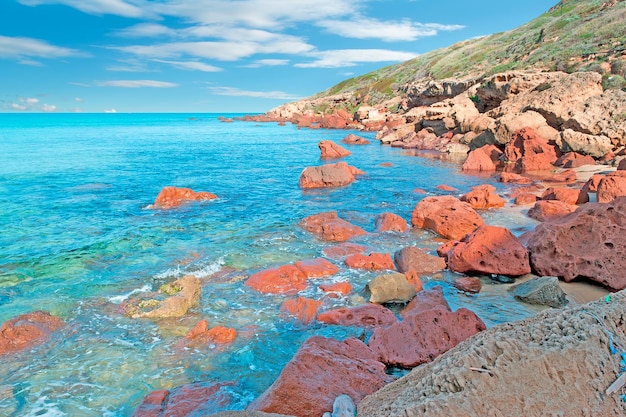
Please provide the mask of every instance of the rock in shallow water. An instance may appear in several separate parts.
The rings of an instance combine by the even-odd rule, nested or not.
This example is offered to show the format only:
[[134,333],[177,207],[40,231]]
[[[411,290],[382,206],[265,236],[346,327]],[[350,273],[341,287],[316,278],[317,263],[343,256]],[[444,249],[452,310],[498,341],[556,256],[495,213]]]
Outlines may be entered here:
[[5,354],[14,353],[34,346],[42,343],[49,339],[50,335],[55,331],[61,328],[65,323],[59,318],[43,311],[37,311],[21,315],[3,323],[0,329],[0,355]]
[[568,302],[566,295],[559,285],[557,277],[537,277],[523,283],[516,285],[510,289],[515,298],[530,304],[543,305],[558,308],[565,306]]

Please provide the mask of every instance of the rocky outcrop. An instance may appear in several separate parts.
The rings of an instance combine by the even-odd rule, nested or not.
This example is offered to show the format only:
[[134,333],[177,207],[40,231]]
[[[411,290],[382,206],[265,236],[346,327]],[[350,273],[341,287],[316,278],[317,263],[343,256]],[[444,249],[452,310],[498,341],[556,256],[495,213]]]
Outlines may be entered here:
[[405,273],[411,271],[419,275],[426,274],[431,274],[442,270],[446,268],[446,264],[445,260],[439,257],[431,255],[418,248],[413,246],[409,246],[397,251],[394,255],[394,260],[397,266],[398,271]]
[[156,198],[151,208],[162,209],[170,209],[175,208],[184,203],[195,201],[203,201],[217,199],[218,197],[214,194],[207,192],[196,192],[189,188],[168,186],[163,188]]
[[560,218],[576,210],[576,206],[556,200],[542,200],[536,202],[534,206],[530,208],[527,214],[529,217],[542,222],[549,221]]
[[448,253],[448,267],[453,271],[465,273],[469,272],[485,274],[496,274],[512,276],[518,276],[531,272],[528,252],[521,243],[508,229],[501,227],[484,225],[479,227],[451,249]]
[[352,134],[350,134],[343,138],[341,142],[345,144],[354,145],[366,145],[371,143],[368,139]]
[[568,152],[559,157],[558,160],[553,165],[565,168],[577,168],[586,165],[595,165],[596,163],[593,157],[589,155],[585,155],[575,152]]
[[428,229],[442,236],[450,239],[459,240],[467,234],[472,232],[479,226],[485,223],[482,218],[468,203],[463,202],[456,198],[451,196],[440,196],[438,197],[426,197],[416,205],[412,213],[411,223],[414,227]]
[[183,417],[195,415],[208,415],[226,409],[232,400],[232,395],[228,389],[234,384],[228,383],[197,382],[184,385],[170,390],[164,389],[156,390],[145,396],[141,404],[133,413],[133,417]]
[[522,173],[532,171],[545,171],[552,168],[552,164],[556,162],[558,157],[555,147],[549,144],[547,140],[539,135],[531,128],[526,127],[515,132],[510,142],[506,145],[504,153],[508,161],[514,163],[514,170],[518,173]]
[[351,155],[351,152],[342,147],[334,142],[330,140],[321,140],[318,144],[321,154],[321,159],[333,159],[345,157]]
[[36,311],[20,315],[3,323],[0,329],[0,355],[9,354],[32,348],[34,346],[39,345],[47,341],[53,333],[65,325],[63,320],[44,311]]
[[592,135],[570,129],[566,129],[560,133],[561,147],[562,151],[567,152],[574,152],[586,155],[589,155],[595,158],[600,158],[612,150],[613,146],[610,137],[599,135]]
[[613,173],[608,174],[599,181],[596,192],[597,192],[597,201],[601,203],[609,202],[618,197],[626,196],[626,175],[622,169]]
[[319,314],[317,320],[324,323],[329,324],[347,326],[356,326],[370,329],[381,326],[388,326],[398,321],[394,313],[381,305],[373,303],[369,303],[360,306],[348,308],[340,308],[326,311]]
[[469,203],[472,208],[485,210],[486,209],[504,207],[505,201],[495,192],[496,188],[489,184],[484,184],[473,187],[471,191],[461,196],[459,200]]
[[324,240],[334,242],[344,242],[354,237],[367,234],[367,232],[361,228],[352,224],[344,219],[339,218],[336,212],[332,211],[318,214],[307,217],[300,222],[300,226],[306,230],[317,235]]
[[357,175],[362,175],[364,172],[343,162],[339,162],[335,164],[330,164],[314,167],[308,167],[303,170],[300,176],[299,182],[299,186],[304,189],[334,187],[339,187],[348,185],[354,181]]
[[566,187],[548,187],[541,196],[541,200],[554,200],[563,202],[568,204],[577,205],[583,204],[589,201],[589,197],[587,192],[581,189],[578,189]]
[[538,225],[528,238],[528,248],[533,269],[540,275],[562,277],[568,282],[582,276],[614,290],[626,289],[626,197],[618,197],[610,203],[589,203],[580,207],[573,213],[556,220]]
[[378,390],[392,379],[385,373],[385,365],[378,360],[377,354],[359,340],[352,338],[341,341],[314,336],[303,343],[296,354],[283,369],[276,381],[258,398],[246,408],[251,411],[262,411],[292,415],[297,417],[320,416],[328,410],[332,410],[334,401],[340,394],[346,394],[358,405],[362,398]]
[[158,293],[153,296],[131,299],[123,305],[123,309],[126,315],[132,318],[163,318],[182,317],[188,312],[190,308],[197,304],[201,294],[201,287],[200,280],[195,276],[191,275],[187,275],[177,280],[160,287]]

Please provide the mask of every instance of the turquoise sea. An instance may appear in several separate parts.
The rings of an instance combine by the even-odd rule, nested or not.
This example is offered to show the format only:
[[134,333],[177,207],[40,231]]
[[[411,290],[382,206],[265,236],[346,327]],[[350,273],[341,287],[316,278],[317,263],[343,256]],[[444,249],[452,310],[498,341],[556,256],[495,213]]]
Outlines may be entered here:
[[[316,323],[304,326],[278,313],[285,296],[260,295],[244,285],[242,280],[212,280],[213,273],[233,269],[242,278],[263,269],[320,256],[327,245],[297,226],[305,216],[331,210],[372,233],[354,240],[372,251],[392,253],[410,244],[433,252],[441,242],[431,232],[416,230],[403,234],[374,232],[375,215],[391,211],[409,220],[414,206],[424,195],[413,192],[419,187],[431,195],[447,194],[434,187],[444,183],[465,192],[473,185],[490,182],[504,195],[508,189],[490,178],[462,175],[459,164],[416,156],[401,149],[380,146],[372,133],[299,129],[291,125],[219,122],[217,114],[0,114],[0,323],[23,313],[43,309],[61,317],[68,324],[48,343],[17,355],[0,357],[0,416],[130,416],[148,392],[196,381],[232,382],[230,409],[242,409],[268,387],[305,339],[315,334],[338,338],[359,335],[362,330]],[[185,274],[196,274],[203,282],[201,303],[182,319],[129,319],[120,312],[120,304],[134,293],[150,291]],[[323,164],[316,143],[326,138],[338,143],[350,132],[372,139],[372,145],[346,146],[353,154],[343,160],[367,173],[351,185],[343,188],[303,191],[297,185],[303,167]],[[490,326],[536,313],[516,301],[499,285],[487,283],[480,294],[471,297],[458,292],[451,285],[455,275],[447,272],[422,278],[426,288],[441,284],[452,307],[471,308]],[[176,349],[176,343],[200,320],[237,329],[237,341],[225,348]],[[336,276],[315,281],[299,296],[322,298],[317,284],[347,280],[353,283],[354,295],[325,302],[325,308],[363,303],[362,290],[375,273],[346,269],[340,261],[333,261],[343,268]],[[219,200],[189,204],[174,210],[148,209],[161,189],[169,184],[217,194]],[[487,223],[510,227],[516,235],[534,227],[534,222],[509,205],[503,209],[483,213]]]

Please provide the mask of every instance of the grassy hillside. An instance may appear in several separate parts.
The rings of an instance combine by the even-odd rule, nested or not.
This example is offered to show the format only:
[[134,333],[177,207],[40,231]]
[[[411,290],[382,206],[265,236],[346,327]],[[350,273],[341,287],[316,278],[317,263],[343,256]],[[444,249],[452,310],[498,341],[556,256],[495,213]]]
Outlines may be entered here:
[[357,102],[369,95],[368,104],[379,103],[396,95],[405,85],[425,79],[441,80],[451,78],[463,79],[468,78],[478,79],[500,72],[531,69],[547,71],[598,71],[604,75],[607,87],[626,88],[626,0],[563,0],[550,10],[526,24],[513,30],[455,44],[449,47],[433,51],[401,64],[383,68],[374,72],[346,80],[315,96],[317,98],[344,93],[351,93]]

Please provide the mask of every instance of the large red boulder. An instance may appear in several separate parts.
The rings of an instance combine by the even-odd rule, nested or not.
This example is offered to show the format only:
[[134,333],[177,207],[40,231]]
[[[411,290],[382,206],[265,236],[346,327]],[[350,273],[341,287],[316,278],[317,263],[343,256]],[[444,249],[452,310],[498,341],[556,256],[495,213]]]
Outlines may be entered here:
[[44,311],[36,311],[20,315],[3,323],[0,329],[0,355],[5,354],[14,353],[43,343],[48,340],[53,332],[63,327],[65,323],[59,318]]
[[469,153],[467,158],[462,166],[462,170],[466,172],[491,172],[496,170],[496,165],[490,157],[488,153],[482,147],[469,152]]
[[568,282],[582,276],[614,290],[626,289],[626,197],[619,197],[608,203],[589,203],[578,208],[575,212],[556,220],[540,224],[529,235],[527,244],[533,269],[540,275],[562,277]]
[[583,187],[583,188],[587,193],[592,192],[594,193],[597,192],[597,189],[600,182],[605,176],[604,174],[593,174],[587,181]]
[[323,240],[337,242],[344,242],[356,236],[368,234],[365,230],[348,222],[338,217],[336,211],[321,213],[307,217],[300,222],[301,226],[308,231],[317,235]]
[[319,121],[319,125],[321,128],[332,129],[344,129],[348,128],[349,124],[353,122],[353,118],[348,112],[343,109],[340,109],[335,112],[331,114],[325,114]]
[[325,412],[333,409],[333,403],[339,395],[346,394],[357,404],[366,396],[378,390],[392,380],[385,372],[385,365],[378,361],[377,354],[355,337],[340,341],[319,336],[313,336],[303,343],[295,355],[283,369],[277,380],[258,398],[249,405],[246,409],[289,415],[298,417],[321,416]]
[[436,309],[442,309],[446,311],[452,311],[444,296],[443,289],[441,286],[436,286],[430,289],[418,292],[415,296],[400,313],[403,318],[426,311]]
[[531,127],[526,127],[515,132],[511,141],[506,144],[504,152],[507,160],[511,162],[516,162],[521,159],[538,155],[543,155],[550,165],[555,163],[558,158],[557,151],[554,145],[549,144],[547,140],[539,135]]
[[318,146],[321,152],[321,158],[324,159],[340,158],[348,156],[352,153],[334,142],[330,140],[323,140],[318,143]]
[[305,168],[300,175],[299,186],[304,189],[315,188],[338,187],[344,186],[350,184],[355,180],[357,175],[362,175],[364,172],[354,167],[350,166],[345,162],[336,162],[338,163]]
[[324,323],[329,324],[348,326],[354,326],[366,328],[371,328],[381,326],[388,326],[398,321],[394,313],[381,305],[373,303],[369,303],[360,306],[347,308],[340,308],[326,311],[319,314],[317,320]]
[[168,186],[163,188],[155,200],[152,206],[153,208],[164,209],[169,209],[177,207],[184,203],[194,201],[201,201],[210,200],[218,198],[216,195],[208,192],[196,192],[189,188]]
[[387,327],[380,327],[375,329],[368,343],[369,347],[378,353],[380,360],[388,365],[406,368],[412,368],[421,364],[433,361],[436,357],[449,350],[468,338],[487,328],[479,317],[469,310],[462,308],[454,312],[450,312],[443,309],[434,309],[406,316],[403,321]]
[[234,384],[228,383],[197,382],[188,384],[169,390],[165,389],[155,390],[145,396],[141,404],[133,413],[133,417],[185,417],[192,416],[209,415],[226,409],[232,400],[232,394],[230,394],[230,387]]
[[403,218],[393,213],[382,213],[377,216],[375,220],[375,224],[376,230],[380,232],[393,231],[402,233],[407,231],[408,227],[407,221]]
[[626,196],[626,171],[622,170],[618,170],[618,171],[608,174],[603,178],[600,181],[597,188],[597,201],[601,203],[609,202],[617,197]]
[[363,137],[358,136],[353,134],[348,134],[347,136],[342,139],[342,143],[354,145],[363,145],[370,144],[370,141]]
[[471,191],[461,196],[459,200],[469,203],[473,209],[482,209],[499,208],[504,206],[505,202],[495,191],[496,190],[494,186],[487,184],[472,187]]
[[397,266],[398,271],[405,273],[413,270],[417,275],[425,274],[431,274],[442,270],[446,268],[446,263],[444,259],[440,257],[431,255],[418,248],[413,246],[409,246],[397,251],[394,255],[394,260]]
[[519,276],[531,272],[528,252],[521,243],[508,229],[501,227],[484,225],[479,227],[472,233],[468,235],[448,252],[448,266],[450,270],[463,273],[470,272],[486,274],[497,274],[513,276]]
[[593,157],[589,155],[584,155],[574,152],[567,152],[557,159],[557,160],[553,165],[558,166],[565,168],[577,168],[581,166],[588,165],[595,165],[596,163]]
[[310,323],[317,316],[317,312],[322,303],[320,301],[302,297],[297,297],[299,298],[285,300],[281,305],[280,312],[288,314],[294,317],[299,321],[306,324]]
[[298,268],[294,265],[285,265],[279,267],[262,270],[252,275],[246,280],[245,285],[263,293],[280,294],[294,294],[305,289],[307,285],[307,276]]
[[299,261],[295,263],[295,266],[302,271],[307,278],[320,278],[324,277],[331,276],[339,272],[339,267],[327,260],[323,258],[317,258],[303,261]]
[[576,206],[555,200],[541,200],[536,202],[534,206],[529,209],[527,215],[529,217],[542,222],[557,219],[576,210]]
[[588,193],[584,190],[566,187],[548,187],[544,192],[541,197],[542,200],[554,200],[563,202],[569,204],[575,205],[587,203],[589,201],[589,197]]
[[464,236],[471,232],[484,223],[482,218],[469,204],[451,196],[437,196],[435,197],[426,197],[417,204],[412,213],[411,223],[414,227],[432,230],[436,233],[442,236],[450,239],[459,240]]
[[520,184],[529,184],[533,181],[529,178],[515,173],[509,172],[501,172],[497,178],[499,182],[507,183]]
[[345,260],[346,265],[351,268],[358,269],[363,269],[372,271],[383,270],[395,270],[396,268],[390,254],[386,253],[370,253],[369,255],[357,254],[348,256]]

